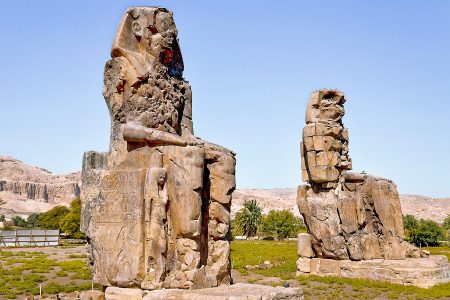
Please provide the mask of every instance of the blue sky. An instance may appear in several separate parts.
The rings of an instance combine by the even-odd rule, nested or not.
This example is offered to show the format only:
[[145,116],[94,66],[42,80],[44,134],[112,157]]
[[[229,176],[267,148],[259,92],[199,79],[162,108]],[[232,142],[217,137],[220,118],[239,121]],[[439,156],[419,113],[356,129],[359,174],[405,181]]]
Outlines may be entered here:
[[109,143],[109,116],[102,95],[103,66],[109,58],[110,47],[116,27],[126,7],[133,5],[162,5],[174,11],[185,65],[185,77],[192,84],[195,134],[199,137],[232,149],[237,153],[237,188],[295,187],[301,182],[299,145],[308,95],[317,88],[338,88],[347,95],[345,122],[350,134],[350,152],[355,170],[390,178],[396,182],[400,193],[421,194],[436,197],[450,197],[450,115],[450,1],[190,1],[175,1],[20,1],[1,1],[0,34],[2,41],[0,51],[0,153],[13,156],[28,163],[59,173],[80,170],[83,151],[91,150],[106,151]]

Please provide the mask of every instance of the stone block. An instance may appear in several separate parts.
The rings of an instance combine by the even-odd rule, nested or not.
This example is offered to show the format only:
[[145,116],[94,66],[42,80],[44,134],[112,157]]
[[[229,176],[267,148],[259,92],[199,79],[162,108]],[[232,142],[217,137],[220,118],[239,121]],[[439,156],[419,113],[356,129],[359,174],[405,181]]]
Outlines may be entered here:
[[80,293],[80,300],[105,300],[105,293],[95,290],[91,290],[93,291],[84,291]]
[[333,144],[334,138],[329,136],[313,136],[313,142],[314,150],[317,151],[329,151],[331,148]]
[[306,181],[305,182],[310,180],[308,172],[306,170],[302,170],[302,181]]
[[339,155],[337,152],[331,151],[322,151],[316,153],[316,165],[319,166],[325,166],[334,167],[338,165],[339,159]]
[[142,300],[143,295],[143,291],[141,289],[131,288],[130,288],[108,287],[105,291],[105,299],[108,300]]
[[322,276],[327,275],[336,276],[340,276],[340,268],[339,264],[340,260],[329,259],[319,258],[312,258],[311,261],[311,273],[317,275]]
[[196,300],[200,299],[211,300],[220,300],[224,299],[235,300],[281,300],[285,299],[296,300],[303,300],[304,298],[302,289],[298,287],[296,288],[275,287],[264,285],[240,283],[236,283],[236,284],[196,290],[166,289],[162,290],[150,291],[142,300],[159,300],[163,299],[168,300]]
[[308,151],[313,151],[315,150],[314,145],[314,140],[312,136],[308,136],[303,138],[303,144],[307,152]]
[[443,256],[431,256],[427,258],[408,258],[401,260],[394,260],[378,259],[358,261],[354,261],[346,260],[340,261],[341,276],[349,278],[362,278],[372,280],[385,281],[397,284],[406,285],[412,285],[424,288],[429,288],[437,284],[450,282],[450,269],[447,257]]
[[318,258],[312,258],[310,262],[310,273],[314,275],[318,275],[319,267],[319,263],[320,259]]
[[314,124],[308,124],[304,127],[303,132],[303,137],[311,137],[315,135],[316,133],[316,125]]
[[302,233],[298,234],[297,248],[297,252],[300,257],[303,257],[310,258],[314,256],[314,253],[312,249],[311,236],[307,233]]
[[333,181],[337,181],[339,177],[339,171],[336,169],[332,167],[324,166],[312,166],[309,168],[309,172],[311,180],[318,183]]
[[230,224],[229,223],[230,219],[230,213],[226,207],[225,207],[221,204],[217,202],[212,202],[210,205],[210,216],[219,221],[222,223]]
[[317,166],[316,161],[316,153],[315,151],[311,151],[306,153],[306,160],[305,165],[309,168],[316,166]]
[[311,260],[310,258],[300,257],[297,261],[297,268],[299,272],[304,273],[310,273],[311,271]]
[[319,272],[320,274],[329,275],[327,274],[331,275],[340,276],[340,269],[339,262],[338,260],[330,259],[321,259],[319,268]]

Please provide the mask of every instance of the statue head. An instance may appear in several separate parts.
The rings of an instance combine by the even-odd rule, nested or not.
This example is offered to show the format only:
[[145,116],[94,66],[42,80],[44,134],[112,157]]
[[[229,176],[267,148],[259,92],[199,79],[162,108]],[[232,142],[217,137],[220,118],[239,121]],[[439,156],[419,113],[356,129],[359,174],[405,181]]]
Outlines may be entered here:
[[122,19],[115,36],[111,54],[112,57],[125,57],[135,69],[137,78],[141,78],[146,76],[145,74],[150,72],[156,68],[160,68],[167,71],[170,76],[177,78],[182,78],[184,66],[177,36],[177,30],[174,22],[172,13],[165,8],[155,7],[129,7]]
[[157,168],[154,175],[156,178],[156,182],[161,189],[163,188],[166,181],[167,175],[167,173],[165,169],[163,168]]

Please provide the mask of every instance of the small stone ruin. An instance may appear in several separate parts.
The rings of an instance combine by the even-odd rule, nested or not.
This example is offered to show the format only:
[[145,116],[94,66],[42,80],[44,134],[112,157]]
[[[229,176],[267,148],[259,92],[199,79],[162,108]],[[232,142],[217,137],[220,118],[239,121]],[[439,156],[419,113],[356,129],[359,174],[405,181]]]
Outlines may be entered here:
[[229,232],[231,197],[235,187],[235,153],[222,147],[202,140],[194,136],[192,116],[192,96],[190,84],[183,78],[184,66],[172,13],[166,9],[157,7],[131,7],[125,13],[116,32],[111,53],[112,58],[105,65],[103,94],[112,119],[109,153],[85,152],[83,159],[81,199],[82,203],[82,230],[89,240],[89,253],[95,283],[100,285],[151,290],[165,288],[191,289],[208,288],[231,283]]
[[338,90],[322,89],[312,93],[308,102],[301,146],[302,179],[308,183],[298,188],[297,204],[308,228],[308,234],[299,234],[298,249],[299,259],[297,263],[300,274],[307,273],[322,275],[335,275],[347,277],[362,277],[389,280],[397,283],[414,284],[427,287],[439,282],[450,280],[450,273],[445,257],[428,257],[428,253],[423,251],[403,240],[403,222],[399,197],[395,183],[390,180],[361,173],[351,172],[353,162],[349,156],[349,138],[348,131],[343,125],[345,95]]

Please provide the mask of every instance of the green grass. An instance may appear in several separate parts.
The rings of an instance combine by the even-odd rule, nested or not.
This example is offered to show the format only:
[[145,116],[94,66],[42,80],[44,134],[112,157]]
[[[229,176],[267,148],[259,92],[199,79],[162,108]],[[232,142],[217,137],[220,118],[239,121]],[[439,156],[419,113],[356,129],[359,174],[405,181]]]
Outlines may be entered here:
[[83,279],[88,280],[92,278],[92,275],[90,269],[88,268],[87,261],[83,260],[69,260],[67,261],[63,261],[59,263],[61,270],[71,274],[70,277],[72,279]]
[[67,257],[72,258],[87,258],[87,255],[85,254],[71,254]]
[[[88,282],[84,283],[78,284],[75,282],[70,282],[70,283],[66,285],[62,285],[57,283],[53,282],[49,283],[43,287],[43,293],[46,295],[51,295],[63,292],[67,293],[71,292],[76,291],[88,290],[91,289],[91,283]],[[94,286],[95,289],[101,289],[101,286],[95,285]]]
[[430,251],[431,255],[442,255],[447,256],[450,262],[450,246],[440,246],[438,247],[425,247],[421,248],[421,249]]
[[[330,288],[336,290],[349,290],[352,299],[371,299],[378,295],[383,295],[390,299],[432,299],[450,297],[450,283],[442,284],[437,285],[429,289],[426,289],[413,286],[406,286],[384,282],[361,279],[355,279],[329,276],[323,277],[311,275],[309,276],[305,276],[297,277],[297,279],[305,290],[312,295],[323,294],[328,293]],[[330,298],[341,298],[341,296],[338,295]]]
[[[294,279],[303,287],[305,299],[409,299],[450,299],[450,283],[437,285],[429,289],[425,289],[413,286],[406,286],[384,282],[336,277],[330,276],[326,277],[312,276],[298,276]],[[295,242],[285,241],[233,241],[231,244],[231,258],[234,266],[242,275],[248,275],[245,265],[251,265],[260,264],[267,260],[271,261],[275,266],[266,270],[254,270],[253,273],[257,273],[265,276],[272,276],[280,278],[282,280],[271,283],[271,285],[281,285],[283,281],[295,276],[297,255]],[[450,252],[450,247],[432,247],[428,248],[422,248],[430,251],[434,255],[440,254],[449,256]],[[247,282],[258,283],[257,279],[249,278]]]
[[[82,260],[72,258],[86,258],[85,254],[75,254],[69,255],[61,261],[49,259],[49,255],[41,252],[33,251],[16,251],[18,252],[0,250],[0,298],[15,299],[22,295],[35,295],[39,294],[39,287],[42,282],[43,290],[47,295],[59,292],[66,292],[86,290],[91,288],[91,282],[92,276],[86,259]],[[56,277],[75,280],[67,284],[64,284],[52,282]],[[102,288],[96,286],[97,290]]]
[[233,241],[231,244],[231,258],[234,268],[244,275],[249,274],[245,268],[246,265],[254,265],[261,264],[268,260],[275,266],[265,270],[253,270],[252,272],[266,276],[275,277],[279,277],[283,279],[293,278],[297,270],[296,261],[298,258],[296,246],[297,245],[295,241]]

